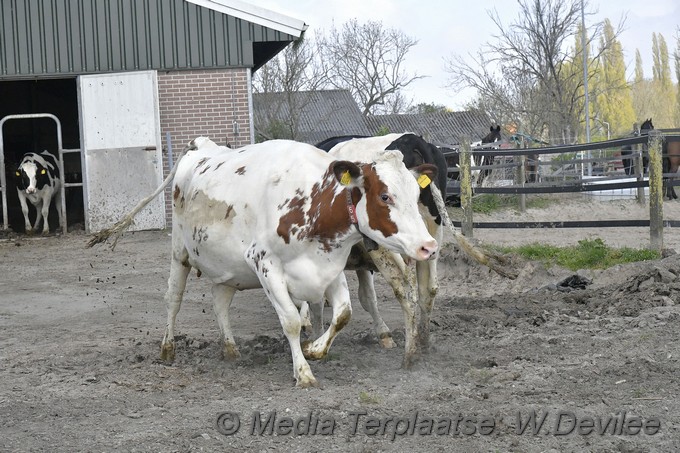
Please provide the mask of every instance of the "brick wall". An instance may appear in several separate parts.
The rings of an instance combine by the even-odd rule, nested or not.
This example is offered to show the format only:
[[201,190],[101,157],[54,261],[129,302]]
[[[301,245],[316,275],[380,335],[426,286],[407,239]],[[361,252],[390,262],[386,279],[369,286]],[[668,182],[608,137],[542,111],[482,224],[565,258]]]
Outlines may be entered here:
[[[227,145],[236,148],[250,143],[250,125],[248,99],[247,69],[203,70],[158,72],[158,85],[161,135],[163,146],[163,156],[164,178],[169,173],[166,134],[170,133],[173,151],[173,163],[187,143],[198,136],[205,136],[221,145]],[[166,222],[170,227],[171,217],[171,188],[167,187],[165,195],[166,201]],[[234,124],[238,125],[237,131]]]

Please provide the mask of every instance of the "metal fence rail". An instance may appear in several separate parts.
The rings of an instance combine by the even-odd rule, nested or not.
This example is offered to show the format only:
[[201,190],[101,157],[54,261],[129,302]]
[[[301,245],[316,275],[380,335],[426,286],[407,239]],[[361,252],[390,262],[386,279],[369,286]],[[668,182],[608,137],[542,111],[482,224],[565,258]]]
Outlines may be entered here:
[[[445,153],[445,157],[457,153],[460,167],[449,167],[450,181],[461,181],[447,185],[446,196],[460,196],[464,219],[454,223],[462,229],[463,235],[472,236],[474,228],[593,228],[616,227],[650,227],[650,248],[661,251],[663,244],[663,227],[680,227],[680,221],[663,219],[663,186],[680,186],[680,180],[667,179],[680,176],[662,172],[662,141],[680,141],[680,129],[651,130],[648,135],[575,145],[556,146],[527,149],[488,149],[490,145],[471,149],[466,140],[461,140],[462,145],[458,151]],[[473,222],[472,199],[473,194],[503,194],[520,196],[520,210],[524,210],[526,194],[565,193],[569,192],[578,193],[624,189],[637,189],[638,202],[645,203],[644,191],[646,187],[649,191],[650,218],[638,220],[601,220],[534,222]],[[550,154],[577,154],[586,151],[619,148],[632,145],[631,154],[626,156],[635,162],[636,175],[616,175],[586,178],[583,174],[563,174],[548,182],[526,182],[526,157]],[[472,171],[489,169],[493,171],[514,169],[515,173],[512,183],[495,187],[473,186]],[[606,156],[597,158],[581,158],[544,161],[531,161],[534,166],[572,166],[575,170],[580,165],[597,163],[604,164],[621,161],[622,156]],[[513,162],[490,165],[470,166],[470,156],[504,156],[513,158]],[[642,152],[634,146],[647,144],[649,160],[649,174],[643,172],[642,165]]]

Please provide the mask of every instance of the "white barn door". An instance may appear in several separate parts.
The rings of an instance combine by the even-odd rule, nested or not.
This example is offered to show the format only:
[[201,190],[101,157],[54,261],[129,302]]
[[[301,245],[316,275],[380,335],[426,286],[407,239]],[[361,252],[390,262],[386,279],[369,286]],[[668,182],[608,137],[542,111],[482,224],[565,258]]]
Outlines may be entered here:
[[[109,227],[119,220],[142,199],[154,191],[162,182],[162,153],[156,72],[151,71],[78,76],[79,113],[80,119],[86,231],[93,232]],[[135,217],[131,230],[160,229],[165,228],[165,201],[162,193]]]

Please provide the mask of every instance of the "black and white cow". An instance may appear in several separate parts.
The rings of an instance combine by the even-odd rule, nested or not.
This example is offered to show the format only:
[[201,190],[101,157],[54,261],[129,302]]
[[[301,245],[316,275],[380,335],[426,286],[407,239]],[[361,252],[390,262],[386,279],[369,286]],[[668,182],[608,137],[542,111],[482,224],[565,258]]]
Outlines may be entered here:
[[[62,225],[62,210],[60,193],[61,183],[59,168],[56,158],[46,150],[41,153],[27,153],[23,158],[15,174],[16,180],[17,192],[21,207],[24,216],[26,233],[31,233],[36,230],[41,220],[44,218],[42,234],[49,233],[48,214],[53,197],[59,217],[59,224]],[[29,218],[27,200],[35,206],[37,214],[35,222],[32,227]]]

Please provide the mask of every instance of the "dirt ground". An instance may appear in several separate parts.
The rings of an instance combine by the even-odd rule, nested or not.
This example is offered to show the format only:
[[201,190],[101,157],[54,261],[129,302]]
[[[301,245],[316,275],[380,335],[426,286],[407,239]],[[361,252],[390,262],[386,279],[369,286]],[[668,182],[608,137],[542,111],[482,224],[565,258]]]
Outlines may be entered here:
[[[170,240],[168,231],[125,233],[114,252],[103,246],[84,248],[88,238],[82,231],[44,238],[11,237],[0,242],[0,451],[87,451],[310,451],[628,452],[680,452],[680,328],[680,254],[655,261],[577,274],[593,280],[585,289],[566,290],[557,284],[575,273],[517,260],[520,277],[511,282],[460,255],[448,238],[440,262],[440,290],[432,318],[432,347],[413,370],[402,370],[403,323],[399,306],[380,276],[375,278],[382,313],[394,333],[398,348],[380,350],[368,316],[356,302],[351,322],[338,336],[326,360],[310,363],[321,388],[302,390],[294,387],[290,352],[275,313],[261,290],[237,293],[232,306],[232,323],[243,358],[234,363],[220,360],[219,333],[209,294],[209,282],[192,273],[178,318],[177,359],[171,366],[160,362],[159,353],[166,317],[163,297],[168,277]],[[611,245],[645,246],[649,236],[645,229],[607,230],[478,230],[474,237],[490,243],[550,242],[564,244],[595,235]],[[584,215],[637,215],[634,204],[623,202],[564,203],[524,214],[534,219]],[[680,251],[680,237],[667,229],[665,245]],[[519,215],[510,211],[494,214],[500,220]],[[680,219],[674,207],[668,207],[667,218]],[[350,288],[356,295],[356,279],[349,273]],[[229,434],[238,419],[238,431]]]

